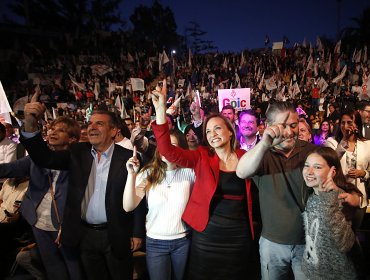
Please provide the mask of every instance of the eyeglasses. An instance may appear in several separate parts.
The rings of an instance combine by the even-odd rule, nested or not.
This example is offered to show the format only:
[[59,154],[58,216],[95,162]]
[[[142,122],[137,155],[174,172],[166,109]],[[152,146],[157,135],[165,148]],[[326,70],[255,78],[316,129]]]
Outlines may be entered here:
[[365,110],[360,110],[370,114],[370,110],[369,110],[363,109]]

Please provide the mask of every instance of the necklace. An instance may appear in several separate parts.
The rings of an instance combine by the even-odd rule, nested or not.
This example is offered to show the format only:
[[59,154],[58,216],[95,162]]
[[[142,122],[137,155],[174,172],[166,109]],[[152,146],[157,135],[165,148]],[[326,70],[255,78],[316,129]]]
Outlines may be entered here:
[[226,158],[225,163],[226,163],[233,157],[233,153],[230,153],[228,157]]
[[177,172],[178,172],[179,168],[176,168],[176,169],[170,181],[168,183],[167,178],[167,173],[166,171],[166,176],[165,175],[164,179],[167,184],[167,188],[171,188],[171,185],[173,181],[176,176]]

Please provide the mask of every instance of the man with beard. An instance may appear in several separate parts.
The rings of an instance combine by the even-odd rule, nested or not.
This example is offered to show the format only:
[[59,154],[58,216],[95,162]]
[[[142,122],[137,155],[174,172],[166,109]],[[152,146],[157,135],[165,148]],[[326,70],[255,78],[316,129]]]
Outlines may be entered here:
[[364,136],[368,141],[370,138],[370,102],[365,100],[358,103],[357,102],[357,107],[358,111],[360,114],[363,126],[362,131]]
[[[266,114],[268,125],[260,142],[240,159],[236,172],[240,178],[252,178],[259,190],[260,205],[263,228],[260,240],[260,248],[261,270],[262,279],[288,279],[290,266],[296,279],[306,279],[301,269],[301,264],[305,245],[302,215],[308,195],[308,189],[304,183],[301,171],[303,167],[306,156],[315,146],[307,142],[297,139],[298,133],[298,115],[293,105],[286,102],[277,102],[270,104]],[[358,207],[360,199],[356,194],[344,193],[339,196],[349,204]]]
[[239,116],[239,131],[241,136],[239,137],[240,148],[246,150],[244,151],[248,151],[251,149],[258,143],[259,139],[257,135],[258,126],[257,125],[257,116],[255,112],[251,109],[243,111],[242,111]]

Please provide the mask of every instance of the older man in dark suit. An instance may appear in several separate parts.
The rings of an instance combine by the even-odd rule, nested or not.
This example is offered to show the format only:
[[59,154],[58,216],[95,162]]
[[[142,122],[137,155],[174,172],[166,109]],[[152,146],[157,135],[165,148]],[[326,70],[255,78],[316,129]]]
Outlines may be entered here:
[[145,212],[141,206],[133,213],[124,211],[122,205],[122,199],[127,173],[125,166],[126,162],[132,155],[131,151],[114,144],[114,138],[117,132],[117,120],[115,115],[106,111],[99,111],[93,112],[88,124],[88,134],[89,142],[72,144],[69,151],[52,151],[47,147],[38,131],[37,122],[44,112],[44,106],[38,102],[31,102],[25,106],[25,118],[24,131],[21,140],[33,160],[41,166],[59,170],[69,170],[69,188],[65,208],[61,239],[62,243],[71,246],[79,246],[84,270],[88,279],[132,279],[132,251],[138,249],[141,245],[141,239],[145,233]]

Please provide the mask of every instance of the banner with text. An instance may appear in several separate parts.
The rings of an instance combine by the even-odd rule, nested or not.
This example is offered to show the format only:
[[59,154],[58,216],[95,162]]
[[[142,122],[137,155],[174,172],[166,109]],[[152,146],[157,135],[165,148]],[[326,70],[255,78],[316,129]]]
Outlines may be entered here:
[[250,88],[237,88],[235,89],[219,89],[218,91],[219,105],[219,110],[221,113],[222,108],[227,105],[231,105],[231,106],[238,111],[247,110],[245,109],[250,109]]

